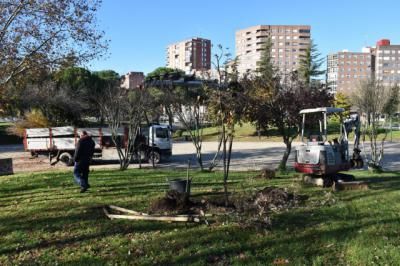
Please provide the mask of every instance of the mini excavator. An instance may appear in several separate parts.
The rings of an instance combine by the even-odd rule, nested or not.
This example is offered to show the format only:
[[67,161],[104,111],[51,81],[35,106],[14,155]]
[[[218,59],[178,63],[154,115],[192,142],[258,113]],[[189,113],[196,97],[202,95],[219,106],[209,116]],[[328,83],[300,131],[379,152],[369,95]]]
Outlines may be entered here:
[[[295,161],[295,170],[316,178],[323,178],[325,186],[329,186],[340,179],[346,179],[346,181],[350,181],[354,180],[354,176],[338,173],[342,171],[347,171],[353,168],[363,168],[363,160],[361,156],[361,151],[359,147],[360,141],[360,118],[358,114],[353,114],[348,118],[343,121],[343,108],[325,107],[301,110],[302,120],[301,138],[302,144],[296,148]],[[328,140],[327,117],[334,114],[340,117],[340,133],[339,137]],[[354,131],[354,143],[353,154],[349,156],[349,134]]]

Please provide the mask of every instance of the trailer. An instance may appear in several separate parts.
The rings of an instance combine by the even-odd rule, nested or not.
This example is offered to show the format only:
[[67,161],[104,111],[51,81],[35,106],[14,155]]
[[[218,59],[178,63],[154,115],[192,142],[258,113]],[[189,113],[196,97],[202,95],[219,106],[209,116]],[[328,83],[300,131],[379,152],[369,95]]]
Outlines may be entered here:
[[[127,128],[119,127],[115,144],[113,140],[110,128],[77,128],[69,126],[64,127],[38,128],[25,129],[23,142],[25,150],[30,152],[32,156],[44,155],[49,157],[50,164],[54,158],[56,162],[60,161],[67,165],[73,165],[73,157],[76,145],[79,140],[79,137],[82,131],[86,131],[92,138],[95,143],[95,151],[93,159],[98,160],[119,160],[116,144],[123,148],[127,146],[128,132]],[[164,160],[168,160],[172,153],[172,143],[171,132],[168,126],[158,125],[152,125],[148,127],[141,127],[136,138],[134,156],[134,161],[153,161],[157,164]]]

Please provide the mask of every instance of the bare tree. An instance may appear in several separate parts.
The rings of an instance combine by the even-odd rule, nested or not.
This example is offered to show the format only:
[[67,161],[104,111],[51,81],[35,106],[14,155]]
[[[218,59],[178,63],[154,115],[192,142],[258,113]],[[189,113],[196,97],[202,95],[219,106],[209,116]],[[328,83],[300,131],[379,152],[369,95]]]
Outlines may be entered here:
[[51,69],[67,61],[82,62],[95,58],[103,53],[107,47],[107,42],[103,41],[103,33],[96,29],[96,13],[101,1],[97,0],[61,0],[1,0],[0,5],[0,86],[4,85],[28,70],[44,68]]
[[190,138],[196,150],[196,158],[202,172],[204,168],[202,153],[203,135],[203,130],[206,120],[206,100],[204,92],[204,85],[193,88],[186,87],[181,89],[181,93],[176,93],[180,99],[173,102],[173,110],[184,127],[190,136]]
[[380,127],[379,121],[382,114],[390,117],[397,111],[399,100],[399,86],[383,86],[381,82],[374,79],[369,79],[361,82],[355,91],[351,94],[351,100],[354,106],[358,107],[359,110],[365,117],[362,128],[363,140],[365,140],[365,136],[368,136],[370,143],[370,156],[368,165],[372,170],[382,171],[382,161],[384,154],[384,144],[388,134],[388,130],[384,128],[384,133],[379,145],[378,138]]
[[[143,94],[141,90],[128,91],[120,87],[120,82],[109,82],[109,83],[103,94],[97,98],[100,107],[101,107],[109,125],[111,132],[113,141],[117,149],[120,163],[120,170],[126,170],[133,159],[136,152],[135,146],[138,133],[143,116],[144,108]],[[124,127],[123,138],[120,130]]]

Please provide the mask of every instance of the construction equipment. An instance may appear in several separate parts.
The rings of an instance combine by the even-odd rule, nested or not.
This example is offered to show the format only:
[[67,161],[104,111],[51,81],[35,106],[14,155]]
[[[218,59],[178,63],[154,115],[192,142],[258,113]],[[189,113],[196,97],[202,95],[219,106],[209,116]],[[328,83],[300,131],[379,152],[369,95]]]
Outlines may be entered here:
[[[327,185],[337,181],[339,177],[344,177],[344,174],[339,174],[340,171],[346,171],[354,167],[359,168],[363,168],[363,161],[359,147],[360,131],[360,120],[358,114],[354,114],[344,121],[342,116],[343,108],[323,107],[318,108],[300,110],[300,113],[303,116],[301,134],[302,145],[296,147],[295,162],[295,170],[313,177],[318,177],[324,179],[324,184]],[[340,121],[340,133],[339,137],[328,140],[328,136],[327,119],[330,114],[338,114]],[[354,130],[354,149],[351,158],[349,155],[349,143],[348,139],[349,135]],[[311,121],[306,121],[306,117],[311,118]]]

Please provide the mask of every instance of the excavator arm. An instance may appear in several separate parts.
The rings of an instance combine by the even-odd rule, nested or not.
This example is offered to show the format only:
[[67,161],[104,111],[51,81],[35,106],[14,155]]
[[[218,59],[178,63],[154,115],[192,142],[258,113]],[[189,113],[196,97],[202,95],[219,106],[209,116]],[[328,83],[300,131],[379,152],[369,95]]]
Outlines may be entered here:
[[361,125],[360,118],[359,114],[354,114],[344,121],[344,126],[347,136],[354,130],[354,147],[352,156],[350,159],[351,167],[354,168],[363,168],[363,159],[361,155],[360,143],[361,129]]

